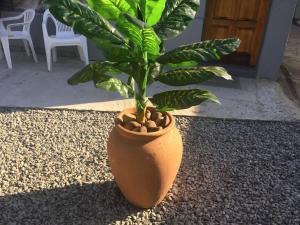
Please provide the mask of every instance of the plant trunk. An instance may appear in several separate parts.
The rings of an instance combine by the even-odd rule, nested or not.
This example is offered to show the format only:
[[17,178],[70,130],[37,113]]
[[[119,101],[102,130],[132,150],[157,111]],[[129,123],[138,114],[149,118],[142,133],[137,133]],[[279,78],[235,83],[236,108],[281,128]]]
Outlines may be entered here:
[[147,92],[147,88],[149,72],[148,59],[148,55],[146,51],[143,56],[144,61],[143,72],[143,81],[142,85],[138,87],[138,93],[136,97],[137,105],[137,121],[141,123],[142,124],[144,124],[146,120],[145,114],[146,112],[146,104]]

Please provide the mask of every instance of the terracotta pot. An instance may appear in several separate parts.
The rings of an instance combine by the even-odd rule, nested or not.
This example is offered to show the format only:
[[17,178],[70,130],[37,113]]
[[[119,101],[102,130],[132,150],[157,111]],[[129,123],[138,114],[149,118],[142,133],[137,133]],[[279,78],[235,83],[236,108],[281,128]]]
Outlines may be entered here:
[[[162,130],[152,133],[143,134],[127,130],[120,125],[115,126],[110,135],[108,142],[108,157],[110,166],[115,179],[121,191],[128,201],[137,206],[143,208],[150,208],[160,203],[172,186],[179,169],[181,163],[183,147],[181,135],[175,126],[175,119],[172,115],[168,114],[170,121],[169,126]],[[124,113],[134,113],[136,109],[126,109],[117,116],[121,118]]]

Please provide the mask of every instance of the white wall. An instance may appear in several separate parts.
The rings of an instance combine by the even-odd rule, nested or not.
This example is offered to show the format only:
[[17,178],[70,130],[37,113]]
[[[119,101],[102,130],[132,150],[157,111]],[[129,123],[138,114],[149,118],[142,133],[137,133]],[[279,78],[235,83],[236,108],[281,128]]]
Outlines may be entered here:
[[15,8],[20,9],[27,9],[31,8],[36,9],[42,8],[42,4],[43,0],[13,0],[14,4],[13,2]]
[[287,42],[288,36],[290,31],[295,8],[297,0],[273,0],[271,7],[264,40],[263,45],[261,52],[257,69],[257,76],[265,78],[274,80],[278,79],[280,74],[279,72]]
[[297,6],[295,12],[295,17],[296,19],[300,19],[300,0],[298,0]]
[[[242,75],[249,74],[245,76],[253,77],[257,76],[275,80],[279,77],[279,70],[282,60],[294,12],[297,0],[272,0],[272,3],[268,20],[262,49],[260,55],[258,65],[255,70],[246,68],[242,70],[236,69],[234,75]],[[205,18],[206,0],[201,0],[201,6],[196,18],[193,22],[183,33],[183,34],[171,40],[166,43],[167,49],[171,49],[179,45],[200,41],[201,39],[204,21]],[[42,20],[42,13],[37,13],[31,29],[34,44],[37,50],[43,53],[44,49],[41,26]],[[103,59],[102,53],[89,41],[88,43],[90,59]],[[77,56],[76,50],[68,48],[70,50],[64,51],[66,54]],[[3,12],[0,16],[9,16],[19,14],[16,12]],[[235,67],[239,69],[239,66]]]

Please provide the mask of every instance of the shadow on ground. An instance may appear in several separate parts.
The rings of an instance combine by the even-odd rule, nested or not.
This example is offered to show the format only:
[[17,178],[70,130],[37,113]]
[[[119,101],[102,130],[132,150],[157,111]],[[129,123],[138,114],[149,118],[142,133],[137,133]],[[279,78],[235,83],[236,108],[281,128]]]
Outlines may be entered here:
[[[10,114],[0,115],[0,195],[7,195],[0,197],[0,225],[7,225],[80,225],[100,225],[113,224],[119,221],[129,224],[168,224],[172,225],[183,224],[284,224],[299,225],[300,182],[299,178],[300,164],[300,122],[281,122],[213,119],[196,117],[176,117],[177,125],[183,137],[184,149],[182,164],[173,188],[160,205],[150,210],[140,210],[129,204],[122,195],[113,181],[107,164],[106,141],[113,124],[112,113],[64,111],[37,110],[26,113]],[[25,193],[25,190],[38,190]],[[82,185],[77,185],[78,182],[87,183]],[[46,186],[52,189],[42,189]]]
[[14,107],[0,107],[0,113],[3,114],[9,114],[17,112],[22,112],[20,113],[26,112],[32,109],[28,108]]
[[162,215],[162,220],[167,224],[299,224],[299,183],[296,179],[300,164],[299,146],[300,124],[296,122],[292,123],[260,121],[223,120],[182,117],[176,119],[180,126],[184,144],[184,153],[181,168],[176,180],[172,192],[168,195],[173,197],[171,201],[165,201],[157,211],[162,211],[162,205],[167,209]]
[[139,211],[140,210],[130,205],[122,195],[114,182],[110,181],[97,184],[73,185],[62,188],[41,190],[28,193],[20,193],[15,195],[0,197],[0,224],[37,224],[41,225],[76,224],[87,225],[98,224],[109,224],[124,219],[131,214]]

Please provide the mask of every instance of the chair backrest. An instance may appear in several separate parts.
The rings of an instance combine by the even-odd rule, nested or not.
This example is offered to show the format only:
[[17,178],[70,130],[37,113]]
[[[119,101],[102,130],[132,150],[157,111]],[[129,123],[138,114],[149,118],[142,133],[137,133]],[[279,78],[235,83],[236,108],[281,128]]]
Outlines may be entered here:
[[58,37],[62,37],[73,36],[74,34],[74,32],[72,28],[64,24],[59,21],[53,16],[49,10],[48,8],[44,13],[43,18],[43,25],[44,23],[47,27],[47,22],[48,18],[51,18],[54,23],[54,24],[56,28],[56,36]]
[[24,23],[28,23],[29,24],[25,24],[23,27],[23,31],[28,32],[30,31],[30,27],[31,23],[33,20],[35,16],[35,10],[31,9],[29,9],[25,10],[22,14],[24,19]]

